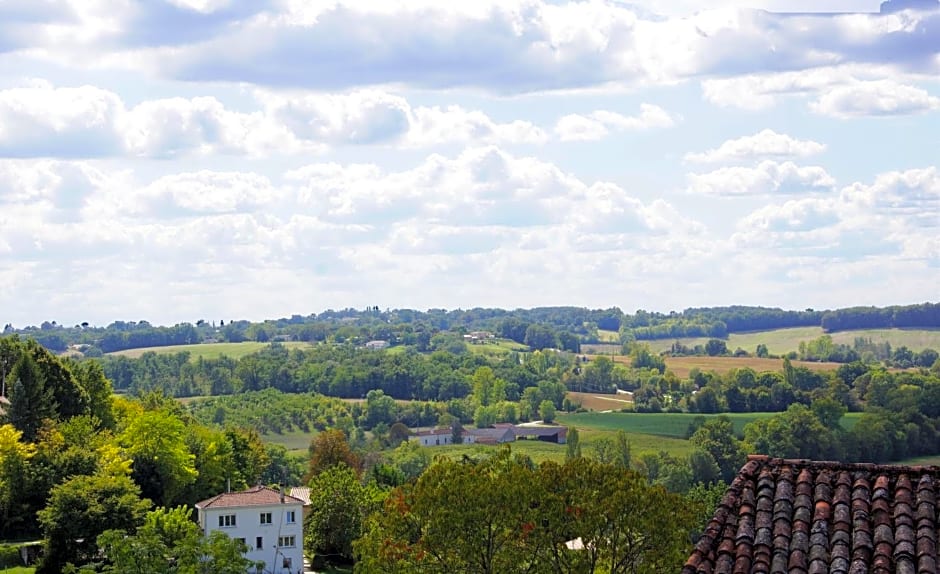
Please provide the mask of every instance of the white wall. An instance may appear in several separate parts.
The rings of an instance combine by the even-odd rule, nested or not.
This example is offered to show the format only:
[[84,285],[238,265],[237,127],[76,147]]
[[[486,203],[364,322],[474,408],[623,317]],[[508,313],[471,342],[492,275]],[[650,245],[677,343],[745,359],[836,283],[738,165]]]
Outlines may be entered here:
[[[211,508],[200,511],[199,521],[206,536],[215,530],[220,530],[232,538],[243,538],[250,549],[245,556],[252,561],[264,561],[266,565],[264,572],[272,574],[298,573],[303,571],[303,557],[302,504],[285,503],[275,505],[234,508]],[[219,527],[219,515],[236,515],[236,527]],[[277,548],[279,537],[294,536],[296,545],[292,548]],[[261,525],[260,520],[261,513],[271,513],[272,523]],[[295,521],[292,525],[286,521],[288,511],[294,511]],[[283,557],[291,558],[291,568],[287,569],[283,567]],[[256,543],[257,536],[262,538],[262,548],[257,550]]]

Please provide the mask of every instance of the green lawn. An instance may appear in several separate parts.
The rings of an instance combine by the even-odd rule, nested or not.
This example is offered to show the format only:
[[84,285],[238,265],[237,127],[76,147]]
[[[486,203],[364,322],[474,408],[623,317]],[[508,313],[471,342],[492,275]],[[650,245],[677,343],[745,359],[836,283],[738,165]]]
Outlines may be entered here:
[[12,567],[14,568],[0,569],[0,574],[32,574],[35,572],[35,568],[27,567]]
[[600,330],[599,328],[598,333],[598,340],[602,342],[609,343],[613,343],[620,344],[620,336],[618,331]]
[[[800,327],[793,328],[730,334],[727,340],[727,347],[732,351],[739,347],[751,353],[756,352],[757,344],[765,344],[771,354],[782,355],[792,351],[797,351],[801,341],[807,341],[818,338],[824,334],[822,327]],[[869,338],[874,342],[889,341],[892,347],[905,346],[915,351],[931,348],[940,350],[940,329],[871,329],[867,330],[842,331],[830,334],[835,342],[852,346],[856,337]],[[668,350],[676,339],[663,339],[645,342],[654,350],[660,352]],[[679,341],[686,346],[704,345],[710,338],[680,338]]]
[[470,352],[476,354],[480,354],[486,356],[498,356],[507,354],[514,351],[524,352],[529,350],[528,346],[506,339],[492,339],[485,342],[477,344],[468,344],[467,347]]
[[[684,439],[689,424],[698,416],[709,418],[725,416],[731,419],[736,433],[742,433],[745,425],[755,420],[772,417],[780,413],[730,413],[703,415],[688,413],[654,413],[589,412],[585,413],[559,414],[557,419],[560,424],[574,426],[580,430],[617,432],[623,430],[632,435],[649,436]],[[843,419],[842,426],[850,430],[862,413],[848,413]]]
[[[216,359],[223,355],[237,359],[259,351],[266,347],[269,343],[251,342],[243,342],[239,343],[211,343],[188,345],[180,345],[129,349],[108,354],[115,356],[125,356],[131,358],[138,358],[146,352],[154,352],[158,354],[172,354],[182,352],[189,352],[192,358],[202,357],[206,359]],[[310,348],[311,344],[304,342],[285,342],[281,344],[288,348]]]

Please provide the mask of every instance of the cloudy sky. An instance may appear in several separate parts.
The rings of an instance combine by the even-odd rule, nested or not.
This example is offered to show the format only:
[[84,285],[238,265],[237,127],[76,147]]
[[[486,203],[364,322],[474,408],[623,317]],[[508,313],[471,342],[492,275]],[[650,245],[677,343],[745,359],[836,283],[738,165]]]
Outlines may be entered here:
[[52,319],[65,324],[145,319],[162,324],[203,319],[259,319],[370,305],[393,308],[570,305],[668,311],[693,306],[756,304],[793,308],[899,304],[940,300],[940,5],[937,0],[754,0],[748,5],[720,0],[557,1],[541,0],[0,0],[0,322],[22,326]]

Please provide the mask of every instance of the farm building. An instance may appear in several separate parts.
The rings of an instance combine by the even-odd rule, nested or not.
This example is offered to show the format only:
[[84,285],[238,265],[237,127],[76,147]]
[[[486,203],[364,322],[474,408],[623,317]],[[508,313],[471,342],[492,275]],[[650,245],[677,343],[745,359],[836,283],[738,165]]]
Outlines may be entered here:
[[[500,423],[488,428],[464,428],[462,434],[463,444],[501,444],[515,441],[520,438],[565,444],[566,440],[567,428],[562,426],[528,425],[515,425],[508,423]],[[417,442],[423,446],[437,446],[453,444],[453,430],[447,426],[438,428],[414,431],[410,439]]]
[[389,347],[389,342],[385,340],[373,340],[366,343],[365,346],[366,348],[376,350],[385,349]]
[[567,427],[562,426],[526,425],[514,425],[513,431],[517,439],[522,439],[537,440],[562,444],[566,444]]
[[681,574],[781,572],[816,573],[833,572],[938,573],[938,534],[937,500],[940,493],[940,467],[882,465],[778,459],[752,455],[732,483],[683,569]]
[[[422,446],[436,446],[453,444],[453,432],[451,428],[447,427],[439,427],[437,428],[422,430],[415,430],[409,439],[417,442]],[[464,442],[471,442],[465,438]]]
[[[464,430],[464,442],[468,442],[480,444],[501,444],[514,441],[516,437],[511,426],[513,425],[503,426],[497,426],[494,428],[470,428]],[[472,440],[468,441],[467,438],[472,438]]]

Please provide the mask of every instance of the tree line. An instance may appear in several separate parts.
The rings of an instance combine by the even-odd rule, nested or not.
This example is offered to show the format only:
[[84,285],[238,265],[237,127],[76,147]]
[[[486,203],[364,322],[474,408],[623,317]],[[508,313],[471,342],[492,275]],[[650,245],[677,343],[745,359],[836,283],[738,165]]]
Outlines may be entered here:
[[[600,309],[566,306],[508,310],[492,308],[411,310],[407,309],[379,309],[377,305],[359,309],[334,310],[256,322],[222,319],[218,320],[200,319],[171,326],[155,326],[147,321],[116,321],[104,327],[83,323],[71,326],[49,321],[19,328],[6,323],[3,333],[29,335],[51,350],[61,352],[71,347],[92,355],[134,348],[214,342],[328,341],[362,344],[371,340],[386,340],[393,344],[415,346],[424,352],[435,334],[451,331],[460,335],[485,330],[539,349],[553,347],[577,352],[577,344],[600,342],[599,331],[618,331],[623,341],[695,337],[725,338],[729,333],[809,326],[820,326],[827,332],[872,328],[940,328],[940,303],[929,303],[883,307],[856,307],[832,310],[794,310],[749,306],[694,308],[664,313],[640,309],[631,315],[616,307]],[[526,330],[533,325],[537,330],[528,337]]]

